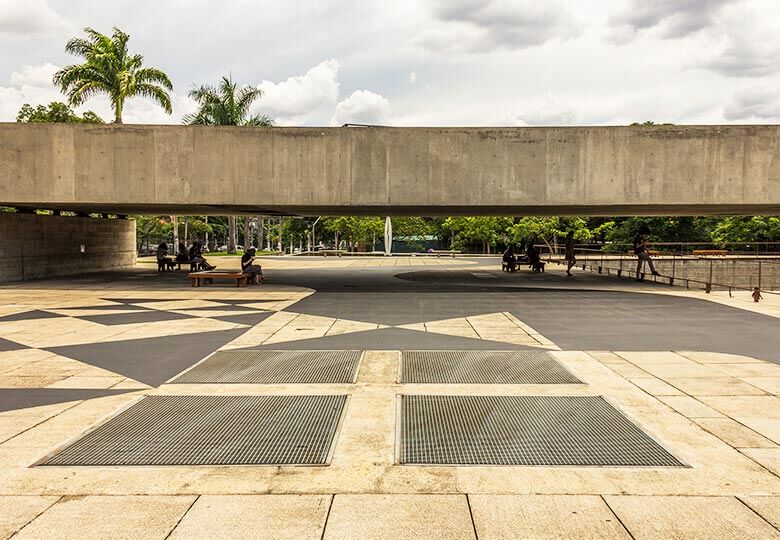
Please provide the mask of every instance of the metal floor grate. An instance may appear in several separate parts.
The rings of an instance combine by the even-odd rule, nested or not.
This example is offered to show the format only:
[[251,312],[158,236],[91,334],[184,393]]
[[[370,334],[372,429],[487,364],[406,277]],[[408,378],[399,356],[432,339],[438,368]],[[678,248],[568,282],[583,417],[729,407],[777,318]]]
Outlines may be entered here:
[[456,396],[406,395],[402,397],[400,462],[406,464],[603,466],[682,466],[682,464],[601,397],[581,396]]
[[315,465],[326,464],[347,397],[343,395],[319,395],[315,396],[151,396],[145,398],[85,435],[55,455],[44,460],[39,465],[291,465]]
[[351,383],[355,382],[361,352],[358,351],[239,350],[216,352],[209,358],[175,379],[172,383],[249,383],[272,384],[299,383]]
[[576,384],[581,382],[548,353],[541,351],[406,351],[402,353],[401,383],[505,384]]

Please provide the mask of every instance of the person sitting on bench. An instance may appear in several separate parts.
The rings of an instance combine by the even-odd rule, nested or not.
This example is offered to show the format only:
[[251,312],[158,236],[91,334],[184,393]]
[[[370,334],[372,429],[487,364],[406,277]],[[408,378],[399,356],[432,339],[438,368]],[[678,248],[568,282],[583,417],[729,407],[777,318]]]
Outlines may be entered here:
[[533,272],[544,272],[544,264],[541,260],[539,251],[534,244],[535,240],[529,242],[527,250],[528,263]]
[[195,242],[190,246],[189,253],[189,259],[190,263],[195,265],[195,270],[214,270],[217,266],[210,265],[202,255],[202,247],[199,242]]
[[517,258],[514,251],[514,248],[511,244],[506,250],[503,255],[502,260],[502,270],[509,272],[515,272],[517,264]]
[[189,255],[185,245],[183,242],[180,242],[178,246],[178,252],[175,260],[178,263],[189,263],[190,261]]
[[167,243],[163,242],[158,245],[156,255],[158,266],[158,273],[167,270],[172,272],[174,265],[173,260],[168,257],[168,248]]
[[249,247],[241,258],[241,263],[242,271],[250,277],[254,283],[259,285],[261,281],[266,279],[263,275],[261,266],[254,264],[256,249],[253,247]]

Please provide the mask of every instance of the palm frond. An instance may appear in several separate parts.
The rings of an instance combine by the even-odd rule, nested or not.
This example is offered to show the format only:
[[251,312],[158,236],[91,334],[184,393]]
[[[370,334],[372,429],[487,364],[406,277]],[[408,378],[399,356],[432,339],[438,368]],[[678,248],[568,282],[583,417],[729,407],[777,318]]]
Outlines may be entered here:
[[166,74],[160,70],[155,68],[140,68],[135,73],[136,80],[140,83],[155,83],[172,92],[173,88],[172,83]]
[[[133,95],[139,95],[150,99],[158,103],[168,114],[172,114],[172,107],[170,97],[168,93],[157,85],[149,84],[139,84],[135,87],[135,91]],[[131,98],[131,95],[126,96]]]

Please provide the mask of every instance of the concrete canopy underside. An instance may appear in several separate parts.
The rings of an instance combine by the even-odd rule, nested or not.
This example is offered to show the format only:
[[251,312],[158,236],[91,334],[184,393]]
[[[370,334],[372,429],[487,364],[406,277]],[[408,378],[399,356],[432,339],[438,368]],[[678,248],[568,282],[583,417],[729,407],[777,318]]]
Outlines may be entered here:
[[780,126],[701,126],[529,128],[393,128],[371,127],[312,128],[254,128],[186,126],[0,124],[0,205],[111,213],[193,214],[404,215],[641,215],[780,214]]

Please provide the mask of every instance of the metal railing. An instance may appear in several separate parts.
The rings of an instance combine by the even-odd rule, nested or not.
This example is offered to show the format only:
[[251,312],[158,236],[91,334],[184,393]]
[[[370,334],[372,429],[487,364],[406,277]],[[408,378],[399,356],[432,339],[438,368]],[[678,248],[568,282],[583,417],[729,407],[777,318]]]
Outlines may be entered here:
[[[780,295],[780,290],[772,290],[777,286],[772,284],[771,289],[764,289],[766,268],[771,267],[774,272],[780,273],[780,255],[775,259],[760,258],[753,255],[733,255],[712,257],[691,255],[679,255],[673,252],[662,253],[661,255],[653,257],[653,261],[667,263],[671,261],[671,273],[658,273],[654,275],[642,272],[639,278],[670,285],[685,286],[686,290],[698,285],[708,294],[714,289],[728,290],[730,297],[735,290],[753,291],[756,286],[763,293]],[[577,259],[577,267],[603,274],[625,277],[636,278],[637,258],[632,254],[608,251],[600,249],[579,246],[574,248]],[[755,280],[755,284],[745,285],[734,283],[724,283],[715,279],[715,265],[726,261],[738,261],[753,268],[752,272],[746,270],[746,275]],[[677,270],[685,261],[692,261],[709,263],[705,267],[708,278],[702,279],[679,275]],[[551,246],[543,244],[535,246],[543,252],[543,256],[549,263],[566,264],[563,258],[563,246]],[[648,243],[648,249],[653,252],[653,247],[665,245],[681,246],[679,243]],[[686,246],[701,244],[687,243]]]

